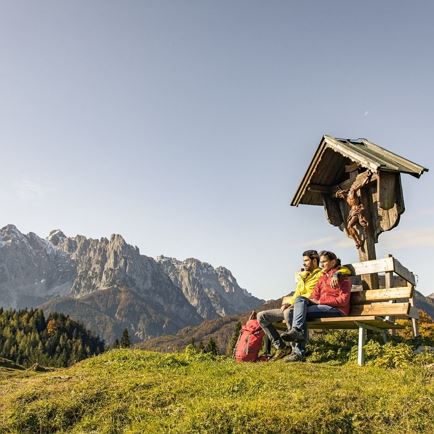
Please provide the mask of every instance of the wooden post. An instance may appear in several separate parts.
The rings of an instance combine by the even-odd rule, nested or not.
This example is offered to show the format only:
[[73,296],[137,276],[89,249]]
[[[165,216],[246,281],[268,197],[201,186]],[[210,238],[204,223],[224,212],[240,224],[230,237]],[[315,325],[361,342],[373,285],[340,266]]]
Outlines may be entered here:
[[[412,325],[413,337],[415,337],[419,336],[419,332],[418,321],[416,318],[411,318]],[[414,299],[412,296],[409,300],[410,305],[413,307],[414,307]],[[407,282],[407,287],[409,287],[413,289],[413,293],[414,291],[414,287],[412,283],[411,282]]]
[[[393,277],[393,271],[387,271],[389,272],[385,272],[385,288],[391,288],[394,286]],[[386,316],[386,319],[392,321],[394,321],[394,317],[390,316]],[[391,332],[392,335],[396,335],[396,329],[392,329]],[[388,254],[386,257],[386,258],[390,258],[394,256],[392,254]],[[390,303],[393,303],[393,301],[390,301]]]
[[[375,241],[374,232],[374,226],[372,216],[373,214],[371,208],[372,197],[369,191],[369,187],[365,187],[360,190],[361,198],[361,203],[363,204],[365,211],[365,215],[369,225],[364,230],[363,244],[362,247],[358,249],[360,262],[362,262],[376,259]],[[361,275],[363,290],[378,289],[379,285],[378,273],[373,273],[375,274]]]
[[363,347],[365,343],[366,337],[366,332],[364,327],[360,326],[359,327],[359,331],[358,350],[358,365],[363,367],[364,363],[364,351]]

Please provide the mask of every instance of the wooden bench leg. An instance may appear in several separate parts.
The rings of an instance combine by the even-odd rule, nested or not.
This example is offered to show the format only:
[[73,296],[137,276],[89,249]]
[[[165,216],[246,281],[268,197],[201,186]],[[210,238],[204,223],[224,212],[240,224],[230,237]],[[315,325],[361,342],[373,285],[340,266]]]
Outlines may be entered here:
[[[418,322],[416,318],[411,318],[412,325],[413,337],[415,337],[419,336],[419,333]],[[414,308],[414,300],[415,299],[411,298],[409,300],[411,306]]]
[[360,326],[359,327],[359,331],[358,350],[358,365],[363,367],[364,363],[364,351],[363,347],[365,343],[366,339],[366,331],[364,327]]
[[412,325],[413,337],[415,337],[419,336],[418,324],[417,319],[413,318],[410,320],[412,321]]

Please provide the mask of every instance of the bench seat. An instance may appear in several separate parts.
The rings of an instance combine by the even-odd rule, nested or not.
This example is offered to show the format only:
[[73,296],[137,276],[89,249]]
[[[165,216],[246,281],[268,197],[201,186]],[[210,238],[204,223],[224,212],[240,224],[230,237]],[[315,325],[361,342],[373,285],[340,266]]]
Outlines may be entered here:
[[[401,329],[403,326],[394,322],[379,316],[345,316],[343,317],[335,317],[321,318],[310,321],[308,321],[308,328],[317,330],[320,329],[358,329],[362,325],[369,326],[365,328],[373,328],[385,330],[392,329]],[[287,328],[285,322],[272,323],[274,327],[279,330],[286,330]]]
[[394,322],[378,316],[348,316],[344,317],[336,317],[322,318],[307,322],[310,329],[358,329],[362,325],[379,329],[398,329],[403,328],[403,326]]

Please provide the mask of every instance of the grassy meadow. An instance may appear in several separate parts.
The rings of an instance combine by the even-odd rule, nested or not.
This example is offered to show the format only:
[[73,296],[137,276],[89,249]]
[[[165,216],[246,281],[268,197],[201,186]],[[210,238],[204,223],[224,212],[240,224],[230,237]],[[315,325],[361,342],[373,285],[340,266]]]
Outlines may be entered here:
[[310,363],[286,364],[282,362],[237,364],[231,359],[189,352],[165,354],[126,349],[111,351],[81,362],[71,367],[43,373],[0,368],[0,433],[48,433],[55,432],[88,433],[331,433],[390,433],[433,432],[434,410],[433,367],[411,367],[390,369],[372,366],[359,367],[352,362],[341,365]]

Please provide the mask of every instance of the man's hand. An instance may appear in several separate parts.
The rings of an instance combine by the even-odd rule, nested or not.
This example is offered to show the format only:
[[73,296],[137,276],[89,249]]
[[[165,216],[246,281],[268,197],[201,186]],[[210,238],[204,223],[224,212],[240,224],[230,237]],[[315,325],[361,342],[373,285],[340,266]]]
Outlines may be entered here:
[[286,303],[282,304],[282,305],[280,309],[282,312],[291,306],[289,303]]

